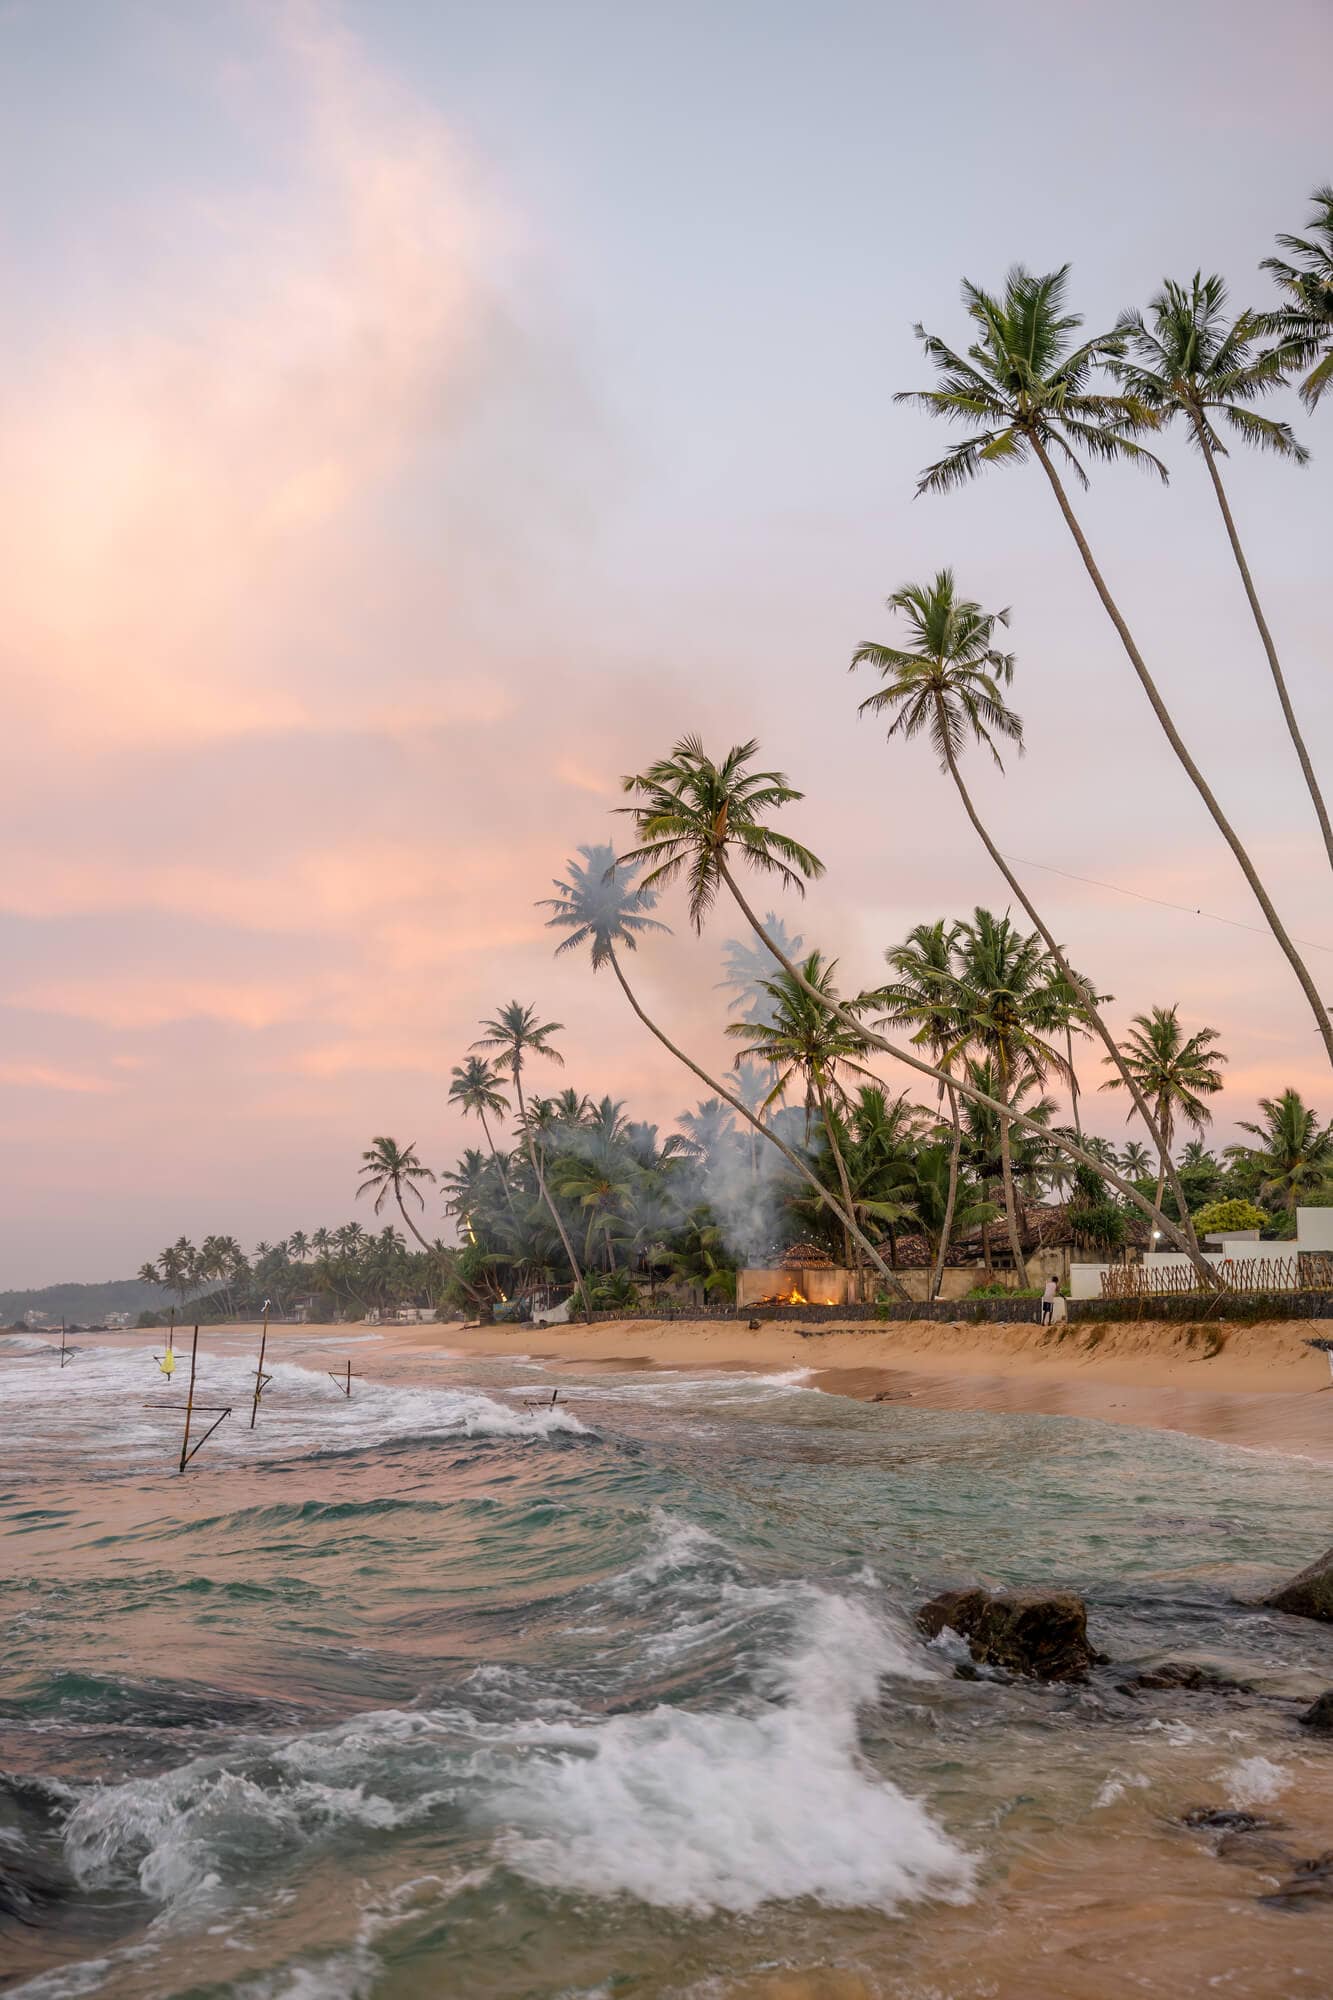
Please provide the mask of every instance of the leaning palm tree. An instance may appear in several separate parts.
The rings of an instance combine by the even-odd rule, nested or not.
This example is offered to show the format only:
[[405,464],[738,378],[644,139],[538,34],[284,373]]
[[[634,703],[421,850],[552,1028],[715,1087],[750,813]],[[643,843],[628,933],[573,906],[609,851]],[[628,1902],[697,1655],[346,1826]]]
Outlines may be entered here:
[[1316,188],[1310,198],[1315,208],[1305,237],[1280,233],[1277,240],[1289,257],[1264,259],[1260,267],[1272,273],[1286,297],[1278,321],[1284,344],[1292,351],[1293,365],[1311,369],[1300,386],[1301,399],[1313,410],[1333,380],[1333,183]]
[[410,1194],[424,1210],[425,1202],[417,1181],[435,1181],[435,1174],[420,1162],[413,1143],[401,1149],[391,1137],[377,1136],[362,1156],[361,1180],[356,1194],[374,1193],[374,1214],[379,1215],[387,1198],[392,1194],[406,1224],[423,1248],[428,1251],[431,1247],[409,1215],[404,1200],[404,1193]]
[[1088,484],[1080,453],[1105,461],[1126,460],[1167,476],[1165,468],[1137,439],[1160,424],[1160,415],[1132,393],[1108,393],[1093,386],[1096,372],[1121,360],[1127,338],[1119,328],[1073,345],[1082,318],[1066,311],[1068,265],[1039,277],[1016,265],[1007,276],[1003,295],[995,298],[965,280],[962,298],[977,335],[963,356],[918,325],[916,332],[941,379],[933,390],[901,392],[895,399],[920,405],[932,414],[967,425],[969,435],[920,476],[917,492],[946,491],[963,485],[993,464],[1021,463],[1035,456],[1045,473],[1085,567],[1167,739],[1237,861],[1274,936],[1303,988],[1333,1065],[1333,1024],[1310,972],[1282,922],[1250,856],[1191,755],[1091,551],[1056,465],[1057,457],[1082,485]]
[[1200,1137],[1212,1114],[1202,1099],[1223,1089],[1220,1068],[1229,1059],[1212,1045],[1220,1039],[1216,1030],[1205,1027],[1186,1037],[1179,1021],[1178,1005],[1168,1008],[1154,1006],[1149,1015],[1137,1015],[1121,1052],[1120,1074],[1104,1082],[1103,1091],[1124,1088],[1124,1070],[1132,1075],[1139,1088],[1129,1118],[1137,1111],[1137,1095],[1149,1099],[1154,1106],[1156,1127],[1162,1141],[1156,1204],[1160,1211],[1170,1151],[1179,1116]]
[[[804,986],[799,968],[781,950],[763,926],[736,879],[734,859],[804,895],[805,881],[823,875],[823,864],[808,849],[766,824],[764,815],[802,797],[779,772],[754,772],[748,768],[759,746],[754,740],[731,748],[719,765],[705,753],[700,739],[692,735],[679,740],[670,756],[624,778],[622,788],[639,802],[619,810],[631,814],[641,843],[620,861],[648,865],[644,889],[686,875],[690,919],[697,932],[725,886],[753,930],[786,972]],[[939,1083],[951,1080],[941,1069],[866,1026],[841,1002],[831,1001],[830,1011],[870,1044]],[[1040,1132],[1031,1120],[1001,1105],[974,1084],[956,1079],[961,1096]],[[1215,1288],[1217,1277],[1173,1222],[1163,1218],[1165,1233],[1191,1258],[1206,1288]],[[1102,1174],[1126,1199],[1154,1220],[1154,1212],[1137,1190],[1107,1167]],[[1076,1161],[1097,1171],[1099,1166],[1069,1137],[1057,1142]]]
[[1286,725],[1317,817],[1329,862],[1333,867],[1333,828],[1291,700],[1274,643],[1241,542],[1217,461],[1228,454],[1219,423],[1243,443],[1303,465],[1310,455],[1285,422],[1263,415],[1251,406],[1261,397],[1284,384],[1293,354],[1290,344],[1262,345],[1272,317],[1245,310],[1233,320],[1226,311],[1226,289],[1221,276],[1196,274],[1188,286],[1168,280],[1149,304],[1147,321],[1138,311],[1123,315],[1118,327],[1128,343],[1128,357],[1112,366],[1129,393],[1166,423],[1181,418],[1210,476],[1232,552],[1270,668]]
[[940,1212],[929,1294],[931,1302],[938,1297],[954,1225],[962,1136],[957,1093],[946,1073],[957,1040],[958,1024],[950,984],[957,924],[939,920],[914,926],[902,945],[886,950],[885,959],[895,977],[876,995],[886,1022],[915,1027],[914,1042],[929,1049],[934,1062],[947,1076],[937,1087],[937,1101],[948,1100],[951,1134],[945,1202]]
[[1238,1142],[1224,1149],[1228,1157],[1256,1172],[1259,1201],[1284,1209],[1292,1217],[1303,1196],[1326,1194],[1333,1179],[1333,1124],[1321,1128],[1315,1112],[1306,1106],[1296,1090],[1289,1088],[1278,1099],[1260,1099],[1261,1122],[1239,1121],[1240,1129],[1249,1132],[1261,1143],[1253,1147]]
[[1152,1138],[1162,1152],[1187,1238],[1194,1236],[1186,1204],[1148,1104],[1121,1060],[1117,1044],[1099,1010],[1102,997],[1074,969],[982,821],[962,774],[961,758],[970,741],[987,749],[997,767],[1004,769],[996,738],[1013,743],[1023,753],[1023,722],[1005,698],[1015,672],[1015,657],[996,645],[998,628],[1008,625],[1008,609],[988,614],[979,603],[958,596],[953,571],[944,568],[929,585],[907,584],[887,600],[888,608],[906,619],[909,643],[906,648],[865,641],[853,654],[852,669],[866,664],[877,670],[886,685],[859,704],[859,713],[890,714],[889,737],[928,735],[942,769],[951,777],[972,827],[1043,941],[1060,979],[1046,982],[1053,1023],[1061,1017],[1066,1034],[1066,1074],[1074,1105],[1075,1133],[1081,1142],[1072,1042],[1075,1024],[1088,1024],[1115,1063]]
[[539,1022],[534,1009],[515,1000],[502,1007],[495,1019],[481,1023],[485,1032],[473,1046],[474,1050],[495,1050],[494,1068],[512,1078],[518,1103],[520,1125],[524,1131],[530,1161],[541,1198],[552,1217],[571,1269],[576,1290],[583,1303],[586,1317],[589,1311],[588,1296],[579,1264],[558,1207],[548,1189],[541,1155],[527,1120],[522,1075],[525,1060],[535,1055],[563,1067],[563,1059],[550,1040],[563,1024]]
[[566,930],[556,954],[588,945],[594,970],[610,965],[636,1017],[669,1052],[780,1153],[790,1166],[803,1178],[860,1245],[892,1288],[903,1290],[892,1272],[851,1216],[823,1186],[812,1167],[733,1091],[711,1076],[673,1042],[643,1008],[623,969],[619,953],[636,950],[639,937],[649,932],[665,932],[668,927],[650,915],[657,897],[648,884],[635,882],[636,866],[617,860],[612,846],[586,845],[579,848],[581,859],[568,862],[566,879],[553,882],[556,894],[539,905],[552,911],[547,927]]

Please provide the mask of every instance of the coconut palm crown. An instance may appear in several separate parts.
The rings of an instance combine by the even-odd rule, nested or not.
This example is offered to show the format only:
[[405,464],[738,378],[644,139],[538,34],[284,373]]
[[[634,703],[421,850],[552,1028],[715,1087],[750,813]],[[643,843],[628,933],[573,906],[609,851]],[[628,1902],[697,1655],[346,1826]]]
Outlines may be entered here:
[[645,865],[644,890],[672,882],[684,871],[688,881],[688,907],[692,926],[699,932],[725,878],[728,848],[736,850],[756,871],[777,877],[783,886],[803,895],[805,880],[822,877],[824,865],[810,850],[764,823],[765,814],[802,798],[781,773],[747,770],[759,747],[756,739],[731,747],[719,765],[707,756],[697,735],[680,738],[669,757],[623,779],[623,790],[638,795],[638,803],[618,809],[633,816],[641,844],[621,858],[621,865]]
[[887,608],[905,617],[912,643],[904,648],[866,641],[855,650],[850,669],[866,664],[876,668],[887,685],[858,704],[860,714],[892,714],[888,736],[900,733],[909,740],[926,730],[944,770],[948,770],[964,749],[968,736],[988,748],[997,765],[1003,766],[994,737],[1001,736],[1023,748],[1021,718],[1006,704],[1002,690],[1012,683],[1016,660],[995,645],[996,627],[1008,625],[1008,609],[987,614],[978,603],[958,596],[952,569],[941,569],[929,585],[907,584],[886,599]]
[[1147,316],[1135,309],[1122,315],[1116,326],[1127,351],[1109,365],[1128,393],[1165,422],[1183,416],[1195,448],[1225,455],[1227,447],[1217,422],[1246,443],[1305,464],[1310,455],[1286,423],[1261,415],[1251,406],[1259,398],[1284,385],[1291,360],[1289,345],[1261,346],[1273,317],[1246,309],[1233,319],[1228,312],[1226,285],[1220,276],[1196,273],[1187,285],[1168,279],[1149,303]]
[[939,375],[937,388],[899,392],[894,400],[912,403],[945,420],[967,426],[970,434],[920,475],[917,492],[946,491],[962,485],[992,465],[1025,462],[1031,452],[1044,459],[1058,455],[1085,486],[1084,456],[1102,460],[1126,459],[1168,477],[1164,465],[1136,439],[1156,427],[1157,417],[1132,392],[1108,393],[1093,386],[1099,370],[1121,355],[1125,337],[1116,329],[1075,342],[1083,318],[1066,310],[1069,265],[1039,276],[1016,264],[1007,274],[1002,294],[992,294],[964,279],[962,300],[976,335],[962,355],[918,323],[914,331]]
[[1264,258],[1261,266],[1273,275],[1286,297],[1279,318],[1280,331],[1293,365],[1310,369],[1299,389],[1307,408],[1314,409],[1333,380],[1333,183],[1316,188],[1311,197],[1314,209],[1305,237],[1281,233],[1277,240],[1288,256]]
[[537,905],[555,913],[547,919],[547,928],[564,928],[568,933],[556,948],[557,956],[590,944],[592,967],[597,970],[611,962],[616,948],[635,951],[639,937],[649,932],[667,933],[669,927],[649,914],[658,901],[654,890],[633,880],[642,864],[632,862],[618,863],[613,846],[584,844],[577,850],[582,859],[567,862],[567,879],[552,882],[556,894]]

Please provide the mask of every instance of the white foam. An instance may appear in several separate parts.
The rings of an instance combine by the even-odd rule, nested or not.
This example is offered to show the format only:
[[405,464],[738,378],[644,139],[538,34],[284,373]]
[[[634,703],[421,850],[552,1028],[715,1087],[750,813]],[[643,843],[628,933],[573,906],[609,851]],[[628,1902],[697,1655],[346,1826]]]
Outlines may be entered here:
[[[564,1407],[515,1409],[477,1390],[383,1383],[355,1370],[349,1399],[322,1366],[270,1359],[265,1363],[272,1380],[264,1395],[256,1430],[248,1428],[255,1376],[255,1357],[201,1347],[196,1394],[199,1402],[232,1404],[234,1413],[208,1441],[208,1455],[285,1456],[313,1450],[349,1451],[411,1437],[498,1437],[540,1439],[558,1433],[586,1433],[586,1425]],[[189,1351],[178,1347],[175,1382],[167,1384],[153,1358],[163,1345],[159,1336],[154,1347],[87,1350],[62,1371],[49,1354],[7,1363],[4,1380],[7,1432],[11,1443],[93,1455],[114,1445],[117,1456],[168,1463],[182,1432]]]
[[1273,1801],[1292,1784],[1291,1774],[1283,1767],[1258,1754],[1238,1761],[1213,1775],[1225,1786],[1231,1806],[1243,1809]]
[[868,1769],[858,1749],[856,1710],[875,1695],[882,1674],[926,1673],[888,1624],[856,1601],[808,1587],[798,1643],[767,1675],[774,1698],[739,1712],[698,1712],[664,1706],[587,1725],[529,1731],[532,1748],[548,1753],[531,1759],[491,1805],[506,1823],[498,1848],[514,1869],[544,1886],[596,1896],[630,1895],[652,1905],[695,1912],[750,1911],[769,1901],[811,1898],[832,1906],[892,1909],[904,1900],[929,1894],[964,1900],[973,1880],[972,1860],[939,1829],[923,1806]]

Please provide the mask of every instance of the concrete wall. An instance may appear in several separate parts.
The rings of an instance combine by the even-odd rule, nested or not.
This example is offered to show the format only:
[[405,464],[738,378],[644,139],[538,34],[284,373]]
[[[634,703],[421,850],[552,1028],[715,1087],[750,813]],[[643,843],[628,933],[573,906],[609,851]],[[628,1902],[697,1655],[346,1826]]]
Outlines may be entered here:
[[1333,1208],[1319,1208],[1297,1207],[1297,1232],[1296,1247],[1302,1252],[1333,1253]]

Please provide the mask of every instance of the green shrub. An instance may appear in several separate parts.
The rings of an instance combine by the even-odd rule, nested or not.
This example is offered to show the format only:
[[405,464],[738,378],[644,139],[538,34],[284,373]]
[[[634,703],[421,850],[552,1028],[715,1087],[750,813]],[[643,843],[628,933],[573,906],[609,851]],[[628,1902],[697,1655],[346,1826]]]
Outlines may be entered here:
[[1271,1228],[1271,1218],[1267,1212],[1248,1200],[1237,1198],[1229,1198],[1212,1202],[1199,1209],[1192,1218],[1196,1231],[1200,1236],[1244,1230]]

